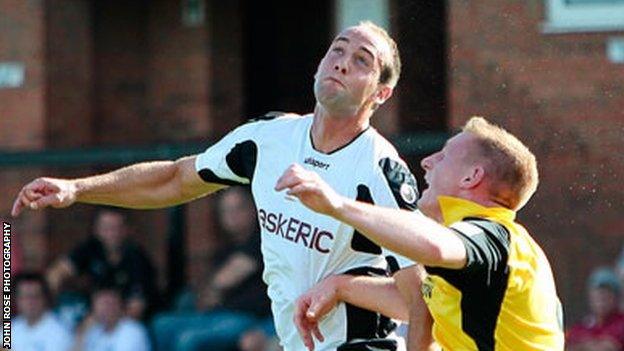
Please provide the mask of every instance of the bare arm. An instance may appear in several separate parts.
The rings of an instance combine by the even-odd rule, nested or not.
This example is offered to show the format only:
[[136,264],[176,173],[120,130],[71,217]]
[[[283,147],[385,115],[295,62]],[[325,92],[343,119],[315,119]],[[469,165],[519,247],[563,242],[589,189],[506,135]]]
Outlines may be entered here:
[[394,278],[390,277],[349,276],[342,275],[339,276],[337,296],[339,300],[369,310],[378,312],[391,318],[404,321],[408,321],[409,317],[408,310],[408,304],[395,284]]
[[431,351],[439,349],[434,341],[432,334],[433,319],[423,298],[421,290],[422,283],[426,276],[426,273],[423,266],[417,265],[406,269],[401,270],[394,275],[396,285],[401,294],[407,302],[409,306],[409,325],[407,343],[407,349],[410,351],[422,350]]
[[318,322],[335,307],[338,302],[346,302],[359,307],[378,312],[389,317],[410,322],[409,340],[410,350],[429,350],[434,348],[435,344],[431,334],[432,320],[420,291],[421,281],[425,274],[422,266],[413,266],[401,270],[392,277],[380,277],[341,275],[330,276],[313,287],[299,298],[295,305],[294,322],[304,343],[309,350],[314,348],[314,338],[323,341],[323,336],[318,327]]
[[464,244],[453,231],[424,216],[418,216],[411,212],[406,211],[380,207],[343,198],[342,205],[336,209],[333,216],[343,222],[356,228],[371,240],[384,247],[425,265],[459,269],[466,265],[466,250]]
[[458,269],[465,266],[467,253],[462,241],[451,229],[447,228],[424,216],[416,215],[412,212],[375,206],[345,198],[338,194],[314,172],[308,171],[297,165],[290,166],[276,184],[276,190],[289,189],[287,194],[295,196],[305,205],[313,210],[333,217],[355,228],[377,244],[425,265]]
[[145,209],[160,208],[184,203],[218,190],[225,186],[204,182],[195,171],[195,156],[189,156],[173,161],[162,161],[139,163],[104,174],[84,178],[72,179],[39,178],[24,186],[16,198],[12,211],[12,216],[17,216],[26,207],[34,210],[47,207],[64,208],[76,202],[95,204],[103,204],[131,208]]
[[404,320],[408,319],[408,308],[404,300],[391,277],[380,277],[354,276],[343,274],[328,277],[317,284],[296,300],[293,318],[294,323],[305,346],[310,350],[314,350],[314,338],[324,342],[324,338],[318,326],[320,320],[335,307],[337,303],[343,301],[369,310],[378,311],[387,316]]
[[245,254],[239,252],[230,256],[223,266],[217,271],[212,281],[213,287],[220,290],[226,290],[234,287],[241,283],[259,269],[258,265],[252,258]]
[[54,293],[58,292],[61,285],[64,280],[71,276],[76,274],[75,268],[73,264],[67,257],[63,257],[56,261],[52,267],[47,271],[47,280],[49,284],[51,289]]
[[223,302],[223,294],[228,290],[234,288],[259,269],[258,264],[250,257],[246,253],[239,252],[231,255],[212,277],[208,283],[201,290],[197,304],[198,309],[203,310],[208,310]]

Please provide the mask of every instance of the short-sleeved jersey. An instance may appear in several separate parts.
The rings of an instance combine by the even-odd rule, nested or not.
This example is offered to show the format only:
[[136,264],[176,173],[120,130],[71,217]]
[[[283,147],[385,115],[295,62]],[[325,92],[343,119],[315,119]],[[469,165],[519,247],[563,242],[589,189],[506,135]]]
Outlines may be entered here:
[[466,200],[441,196],[439,200],[445,224],[455,231],[464,244],[467,254],[467,265],[462,269],[450,269],[426,267],[428,275],[422,286],[423,295],[434,320],[433,333],[436,340],[444,350],[507,350],[512,351],[547,350],[563,350],[564,340],[562,321],[562,312],[549,262],[541,249],[522,226],[514,222],[515,212],[501,207],[487,208]]
[[[418,194],[415,179],[390,143],[371,128],[365,130],[347,145],[328,154],[315,151],[311,139],[312,116],[286,115],[276,119],[251,122],[236,129],[196,158],[196,171],[206,182],[230,185],[250,184],[257,209],[262,238],[261,245],[265,266],[263,277],[267,285],[278,336],[285,350],[305,350],[292,321],[295,300],[316,283],[329,275],[341,273],[364,274],[386,270],[390,261],[405,266],[413,263],[395,255],[396,260],[386,260],[386,252],[349,226],[328,216],[316,213],[285,194],[274,190],[277,180],[290,165],[296,163],[317,173],[342,196],[387,207],[414,209]],[[326,341],[316,346],[318,350],[334,350],[347,340],[384,338],[388,332],[383,325],[384,318],[377,314],[341,303],[320,325]]]

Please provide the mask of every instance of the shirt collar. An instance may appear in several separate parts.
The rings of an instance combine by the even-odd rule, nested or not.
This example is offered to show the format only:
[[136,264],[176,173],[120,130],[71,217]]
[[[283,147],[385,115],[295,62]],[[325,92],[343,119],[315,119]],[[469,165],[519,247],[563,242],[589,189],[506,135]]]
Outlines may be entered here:
[[491,218],[506,221],[514,221],[516,216],[516,212],[507,208],[499,207],[486,207],[468,200],[460,198],[448,196],[439,196],[438,199],[445,226],[449,226],[468,217]]

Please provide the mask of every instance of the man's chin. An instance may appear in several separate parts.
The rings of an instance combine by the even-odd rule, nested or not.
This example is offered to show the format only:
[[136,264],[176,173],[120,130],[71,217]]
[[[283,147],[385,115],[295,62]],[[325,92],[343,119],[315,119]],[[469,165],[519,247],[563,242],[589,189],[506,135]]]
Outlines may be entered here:
[[432,212],[436,205],[425,192],[423,192],[423,196],[418,200],[417,205],[419,210],[424,214],[428,216],[430,216],[434,213]]

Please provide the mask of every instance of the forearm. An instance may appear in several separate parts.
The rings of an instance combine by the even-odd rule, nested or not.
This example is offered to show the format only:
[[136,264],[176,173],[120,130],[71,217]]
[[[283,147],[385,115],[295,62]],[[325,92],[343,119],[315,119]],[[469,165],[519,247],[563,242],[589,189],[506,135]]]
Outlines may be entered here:
[[465,249],[460,239],[449,229],[424,216],[417,215],[413,212],[379,207],[348,199],[344,199],[343,203],[332,215],[341,221],[352,226],[377,244],[425,265],[440,266],[451,268],[462,268],[465,264]]
[[213,287],[221,291],[231,289],[242,283],[258,270],[258,266],[252,258],[243,253],[236,253],[230,257],[216,273],[212,281]]
[[61,258],[48,270],[47,275],[47,280],[49,284],[52,291],[56,293],[59,289],[62,283],[66,278],[75,274],[75,269],[73,263],[67,258]]
[[409,309],[408,350],[412,351],[421,350],[435,350],[432,334],[432,328],[433,320],[421,293],[422,282],[426,277],[426,272],[423,267],[419,265],[415,265],[397,272],[394,276],[397,287],[409,305]]
[[76,191],[76,198],[78,202],[94,204],[103,204],[123,207],[144,209],[159,208],[180,204],[191,200],[208,192],[208,188],[199,190],[194,187],[187,186],[184,181],[185,176],[183,167],[188,167],[189,158],[173,161],[160,161],[140,163],[119,169],[105,174],[73,180]]
[[397,288],[394,279],[390,277],[380,277],[358,276],[341,275],[336,277],[337,281],[337,289],[338,299],[344,302],[369,310],[378,312],[388,317],[404,321],[409,320],[409,309],[405,300]]
[[414,299],[410,305],[409,313],[408,346],[408,350],[412,351],[419,350],[437,350],[432,334],[433,319],[421,295],[418,299]]

